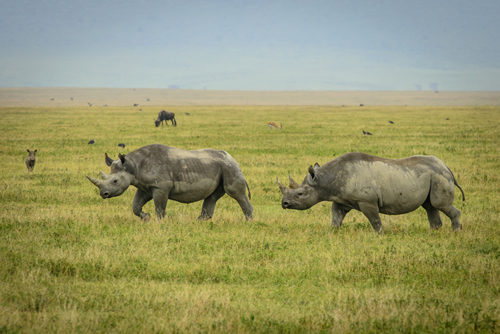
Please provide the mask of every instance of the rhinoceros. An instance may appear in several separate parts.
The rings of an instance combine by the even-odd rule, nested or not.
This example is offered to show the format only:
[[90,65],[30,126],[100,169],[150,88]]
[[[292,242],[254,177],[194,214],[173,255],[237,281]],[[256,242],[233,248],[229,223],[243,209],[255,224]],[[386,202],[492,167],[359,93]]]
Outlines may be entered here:
[[278,185],[283,195],[281,204],[283,209],[305,210],[322,201],[332,201],[332,226],[340,227],[345,216],[352,209],[360,211],[367,217],[375,231],[383,233],[381,221],[379,213],[394,215],[404,214],[415,210],[421,206],[426,210],[431,229],[439,229],[442,225],[439,210],[450,218],[453,230],[462,229],[459,221],[460,211],[452,205],[454,198],[454,186],[460,188],[464,202],[465,195],[450,169],[440,160],[434,156],[417,155],[402,159],[386,159],[363,153],[354,152],[343,155],[321,166],[316,163],[314,167],[309,166],[309,173],[300,185],[295,182],[289,174],[289,188],[285,187],[277,178]]
[[[226,193],[238,202],[247,220],[252,220],[253,208],[249,201],[251,197],[250,190],[237,162],[230,154],[222,150],[206,149],[190,151],[158,144],[152,144],[140,148],[125,155],[119,154],[119,159],[113,160],[105,153],[106,164],[111,167],[110,175],[100,172],[102,180],[87,176],[90,181],[99,188],[100,194],[103,199],[119,196],[131,185],[135,186],[137,190],[133,202],[133,213],[144,220],[150,220],[150,214],[142,211],[143,206],[153,198],[156,214],[158,219],[163,219],[168,199],[183,203],[189,203],[204,200],[201,213],[198,219],[205,220],[210,219],[213,215],[216,203]],[[245,195],[248,188],[248,197]]]

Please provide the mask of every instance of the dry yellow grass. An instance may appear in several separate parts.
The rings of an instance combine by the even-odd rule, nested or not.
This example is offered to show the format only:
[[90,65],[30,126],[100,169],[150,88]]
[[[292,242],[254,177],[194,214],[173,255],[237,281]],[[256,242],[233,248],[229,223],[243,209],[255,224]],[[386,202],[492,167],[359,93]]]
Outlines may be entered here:
[[[500,163],[500,107],[397,107],[283,106],[180,106],[168,108],[176,113],[177,127],[154,128],[153,121],[160,107],[91,107],[0,108],[0,332],[409,332],[498,332],[500,323],[500,195],[498,191]],[[339,230],[330,230],[330,203],[321,203],[306,211],[287,211],[280,209],[281,196],[274,177],[286,178],[289,173],[298,181],[306,175],[308,166],[317,162],[322,164],[348,151],[361,151],[385,157],[398,158],[415,154],[436,154],[451,168],[466,193],[466,203],[457,191],[455,204],[462,212],[463,231],[453,234],[449,220],[443,216],[443,229],[431,233],[424,209],[402,216],[382,216],[385,236],[376,235],[364,215],[351,211]],[[85,175],[97,176],[99,170],[109,171],[104,162],[104,151],[114,157],[153,142],[189,149],[209,147],[227,150],[239,163],[251,189],[255,221],[246,223],[237,203],[226,196],[218,202],[212,221],[196,222],[202,203],[185,204],[170,201],[165,221],[141,222],[131,211],[133,188],[116,198],[103,201]],[[29,175],[23,163],[27,148],[38,149],[35,171]],[[268,120],[283,124],[283,131],[266,129]],[[154,212],[152,203],[147,204],[144,211]],[[362,129],[372,132],[374,136],[362,136]],[[116,145],[121,142],[127,143],[124,151]],[[91,138],[97,140],[93,146],[86,144]]]

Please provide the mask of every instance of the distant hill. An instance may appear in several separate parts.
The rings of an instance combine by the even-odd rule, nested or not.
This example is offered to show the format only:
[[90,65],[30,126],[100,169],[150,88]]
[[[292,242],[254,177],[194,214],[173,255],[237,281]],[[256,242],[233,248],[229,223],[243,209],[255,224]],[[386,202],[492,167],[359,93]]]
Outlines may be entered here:
[[0,107],[46,107],[91,106],[95,107],[110,106],[135,106],[139,108],[151,106],[188,105],[359,105],[403,105],[413,106],[424,105],[447,106],[472,105],[500,105],[500,92],[420,91],[227,91],[205,90],[170,89],[96,88],[0,88]]

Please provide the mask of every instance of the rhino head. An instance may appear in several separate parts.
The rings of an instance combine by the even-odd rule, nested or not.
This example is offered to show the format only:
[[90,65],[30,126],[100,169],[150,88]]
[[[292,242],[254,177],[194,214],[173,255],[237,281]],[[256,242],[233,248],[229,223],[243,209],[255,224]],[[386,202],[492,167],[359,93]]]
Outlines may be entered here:
[[277,179],[278,186],[283,196],[282,199],[282,208],[286,209],[305,210],[320,202],[318,190],[318,182],[316,170],[321,166],[315,163],[315,167],[309,166],[309,173],[300,186],[289,174],[289,189],[285,186]]
[[111,167],[111,171],[109,175],[101,171],[100,172],[102,180],[97,179],[92,177],[86,176],[93,184],[99,188],[100,195],[103,199],[120,196],[124,191],[128,189],[132,181],[134,176],[128,172],[125,165],[127,161],[124,155],[119,154],[119,160],[112,160],[105,152],[105,160],[107,165]]

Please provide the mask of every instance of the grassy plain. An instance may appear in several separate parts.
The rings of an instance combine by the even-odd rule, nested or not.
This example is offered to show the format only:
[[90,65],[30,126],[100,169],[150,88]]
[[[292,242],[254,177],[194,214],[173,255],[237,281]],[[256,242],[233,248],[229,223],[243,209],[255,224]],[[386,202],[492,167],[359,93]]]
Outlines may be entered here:
[[[369,332],[500,332],[500,201],[499,184],[500,158],[500,107],[428,107],[244,106],[182,106],[164,109],[175,111],[178,127],[155,128],[152,121],[163,107],[126,107],[0,108],[0,332]],[[415,154],[433,154],[449,165],[466,194],[466,203],[456,191],[455,205],[461,212],[462,231],[453,234],[450,221],[442,215],[444,225],[438,232],[430,232],[424,209],[402,216],[382,216],[385,235],[377,235],[365,217],[356,211],[348,214],[340,230],[330,229],[330,203],[321,203],[306,211],[285,211],[280,208],[281,195],[275,181],[276,175],[285,181],[289,172],[298,182],[306,175],[309,164],[321,164],[352,150],[398,159]],[[184,204],[169,201],[165,220],[143,222],[133,215],[131,205],[135,190],[133,186],[120,197],[103,201],[85,175],[97,176],[99,170],[109,171],[104,161],[104,151],[113,157],[151,143],[160,143],[186,149],[213,148],[226,150],[238,161],[251,189],[255,221],[246,222],[237,203],[226,195],[218,203],[212,221],[197,222],[202,203]],[[34,173],[28,174],[24,161],[27,148],[38,150]],[[266,129],[270,120],[284,125],[282,131]],[[146,204],[145,211],[154,212],[153,203]],[[371,131],[373,136],[362,136],[362,130]],[[124,150],[116,146],[120,141],[127,145]],[[94,145],[86,145],[91,138],[97,141]]]

